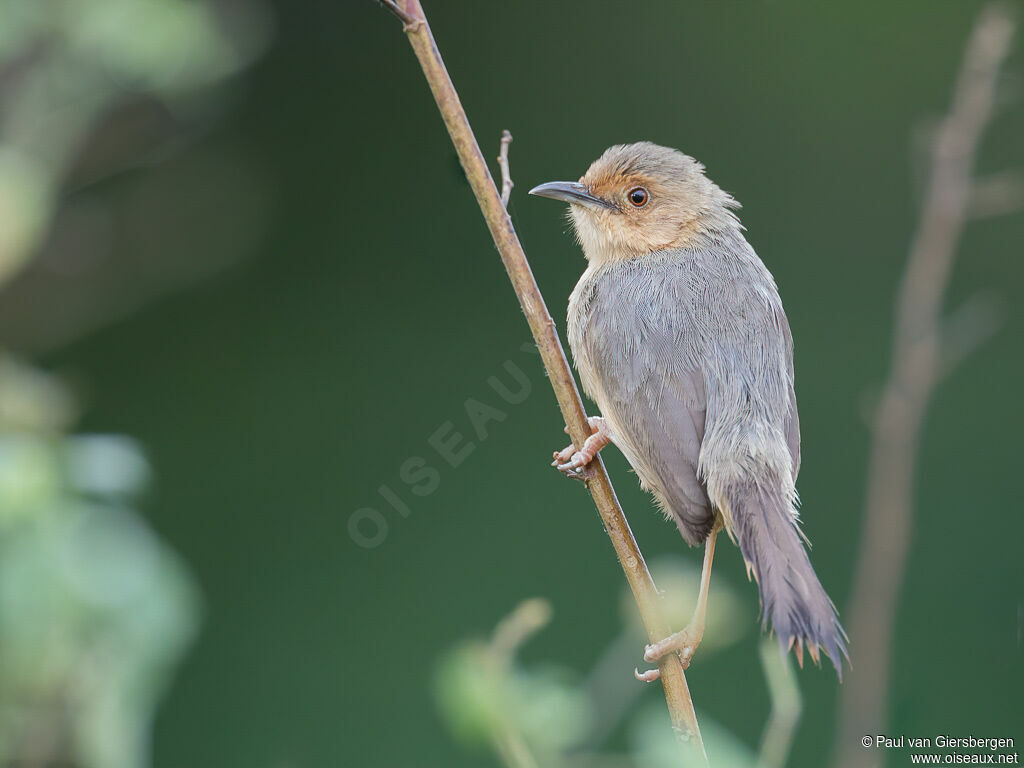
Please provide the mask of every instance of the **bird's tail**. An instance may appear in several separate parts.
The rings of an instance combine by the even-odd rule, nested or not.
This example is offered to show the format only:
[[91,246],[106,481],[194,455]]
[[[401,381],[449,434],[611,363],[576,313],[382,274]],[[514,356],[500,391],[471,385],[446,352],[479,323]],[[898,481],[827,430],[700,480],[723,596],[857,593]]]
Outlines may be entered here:
[[842,657],[847,655],[847,637],[839,622],[835,607],[822,586],[809,560],[795,510],[795,493],[785,494],[786,483],[764,482],[760,479],[733,484],[725,493],[729,508],[726,517],[731,533],[738,542],[742,555],[758,584],[762,607],[763,628],[769,621],[784,650],[795,646],[800,663],[805,646],[814,661],[819,662],[819,649],[830,657],[840,678],[842,674]]

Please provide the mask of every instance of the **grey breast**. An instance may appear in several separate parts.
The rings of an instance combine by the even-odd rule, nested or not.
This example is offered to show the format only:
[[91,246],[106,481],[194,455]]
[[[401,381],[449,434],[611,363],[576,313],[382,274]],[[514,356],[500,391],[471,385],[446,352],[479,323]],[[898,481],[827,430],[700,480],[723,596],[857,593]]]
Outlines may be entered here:
[[695,313],[699,306],[699,282],[687,256],[678,251],[600,266],[584,274],[570,304],[569,339],[585,390],[597,403],[611,427],[615,441],[637,473],[643,486],[652,492],[666,514],[673,518],[690,544],[701,543],[712,521],[711,506],[697,471],[707,409],[702,361],[707,349],[707,327]]

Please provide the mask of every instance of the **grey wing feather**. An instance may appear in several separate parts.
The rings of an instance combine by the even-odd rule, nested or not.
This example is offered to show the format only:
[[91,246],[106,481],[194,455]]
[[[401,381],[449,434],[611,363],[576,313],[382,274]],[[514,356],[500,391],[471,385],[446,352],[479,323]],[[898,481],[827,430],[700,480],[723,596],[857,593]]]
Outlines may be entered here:
[[[698,365],[699,356],[690,324],[679,322],[689,303],[684,272],[677,273],[672,280],[639,268],[605,276],[596,292],[608,290],[618,298],[611,302],[595,297],[578,359],[586,390],[594,397],[611,426],[613,438],[639,476],[642,486],[653,493],[661,508],[675,521],[685,539],[694,546],[704,541],[714,519],[703,482],[698,477],[698,464],[705,427],[707,404],[703,374]],[[635,291],[645,295],[645,301],[623,301],[623,296]]]
[[790,455],[792,459],[793,479],[795,481],[799,472],[801,457],[800,453],[801,449],[800,428],[795,391],[791,386],[790,389],[790,410],[786,420],[786,437]]
[[776,317],[776,321],[779,326],[784,338],[787,366],[789,397],[789,409],[785,422],[785,433],[790,455],[792,459],[793,481],[796,481],[800,467],[801,455],[801,446],[799,416],[794,386],[793,339],[787,316],[779,303]]

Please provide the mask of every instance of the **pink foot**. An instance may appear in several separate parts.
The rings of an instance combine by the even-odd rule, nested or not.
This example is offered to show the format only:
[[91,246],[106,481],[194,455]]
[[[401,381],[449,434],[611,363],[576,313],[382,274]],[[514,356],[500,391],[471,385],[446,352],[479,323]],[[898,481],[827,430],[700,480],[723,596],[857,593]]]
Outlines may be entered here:
[[612,441],[604,418],[598,417],[591,417],[587,420],[593,433],[586,439],[581,449],[577,450],[573,444],[560,451],[554,453],[552,465],[567,475],[575,475],[581,469],[588,465],[602,448]]

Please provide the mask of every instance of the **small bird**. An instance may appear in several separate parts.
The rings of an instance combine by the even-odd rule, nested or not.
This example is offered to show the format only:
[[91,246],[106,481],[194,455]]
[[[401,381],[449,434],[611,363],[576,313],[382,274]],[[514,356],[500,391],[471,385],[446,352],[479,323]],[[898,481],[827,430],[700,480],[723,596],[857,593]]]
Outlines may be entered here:
[[[804,646],[816,663],[824,650],[840,675],[847,642],[835,609],[810,563],[799,524],[795,483],[800,464],[800,436],[794,381],[792,333],[773,277],[746,240],[735,210],[740,204],[705,176],[702,164],[678,150],[645,142],[609,147],[578,182],[550,182],[535,187],[529,193],[569,203],[569,218],[589,264],[568,300],[568,338],[584,390],[597,403],[602,416],[590,419],[592,434],[583,445],[554,453],[554,465],[567,474],[577,474],[610,441],[623,452],[645,488],[691,546],[706,544],[700,592],[693,618],[685,629],[645,648],[645,661],[654,662],[670,652],[678,652],[685,668],[703,636],[715,540],[722,526],[736,543],[760,590],[763,629],[769,621],[782,646],[795,649],[802,666]],[[647,681],[658,679],[657,669],[636,676]]]

